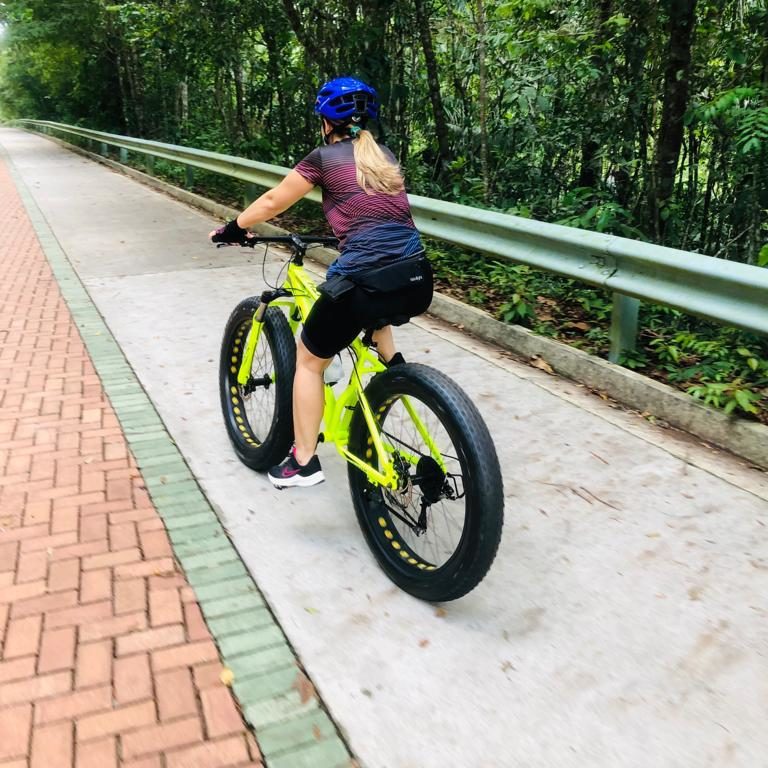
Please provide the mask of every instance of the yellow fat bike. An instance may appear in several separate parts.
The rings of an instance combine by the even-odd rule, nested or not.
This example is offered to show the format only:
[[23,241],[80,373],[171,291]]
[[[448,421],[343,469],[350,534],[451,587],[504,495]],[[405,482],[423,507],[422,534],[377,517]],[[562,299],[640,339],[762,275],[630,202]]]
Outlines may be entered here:
[[[334,446],[348,464],[349,485],[355,512],[369,547],[387,576],[403,590],[421,599],[438,602],[456,599],[468,593],[485,577],[496,554],[501,538],[504,498],[500,468],[494,445],[485,423],[466,393],[444,373],[423,364],[407,363],[387,368],[373,351],[369,331],[349,346],[352,364],[347,384],[340,392],[327,382],[321,440]],[[296,362],[295,335],[319,295],[315,281],[302,265],[308,246],[336,243],[334,238],[290,236],[249,238],[248,246],[279,244],[290,248],[286,280],[278,287],[241,301],[228,318],[222,341],[219,378],[222,410],[228,435],[240,460],[253,470],[264,471],[283,460],[293,443],[292,388]]]

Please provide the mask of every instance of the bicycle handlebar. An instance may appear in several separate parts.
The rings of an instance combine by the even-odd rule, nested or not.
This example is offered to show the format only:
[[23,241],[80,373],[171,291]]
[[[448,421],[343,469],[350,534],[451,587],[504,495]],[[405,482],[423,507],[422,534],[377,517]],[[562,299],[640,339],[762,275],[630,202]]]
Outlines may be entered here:
[[311,245],[331,245],[338,246],[339,241],[337,237],[321,236],[302,236],[292,234],[280,236],[268,236],[250,235],[243,243],[216,243],[217,248],[237,245],[254,248],[258,244],[282,244],[290,246],[292,252],[291,259],[296,266],[302,266],[307,247]]
[[246,241],[239,243],[217,243],[216,247],[224,247],[234,245],[239,245],[242,247],[254,247],[258,244],[268,243],[289,245],[298,250],[305,250],[308,245],[338,245],[338,238],[331,236],[302,236],[293,234],[280,236],[262,236],[249,234]]

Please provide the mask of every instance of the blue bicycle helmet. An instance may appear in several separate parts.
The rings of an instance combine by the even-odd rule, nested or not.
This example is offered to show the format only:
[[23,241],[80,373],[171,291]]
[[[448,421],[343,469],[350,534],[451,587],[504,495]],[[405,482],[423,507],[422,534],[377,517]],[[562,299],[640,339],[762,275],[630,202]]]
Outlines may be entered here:
[[317,95],[314,112],[333,122],[365,117],[377,120],[379,109],[379,101],[376,91],[364,82],[350,77],[340,77],[332,80],[323,85]]

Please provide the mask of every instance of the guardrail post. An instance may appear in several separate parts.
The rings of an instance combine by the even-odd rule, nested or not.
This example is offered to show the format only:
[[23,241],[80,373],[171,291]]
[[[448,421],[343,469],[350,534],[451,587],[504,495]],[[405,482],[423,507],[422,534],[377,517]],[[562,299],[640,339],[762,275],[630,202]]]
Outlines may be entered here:
[[108,155],[108,147],[106,143],[101,143],[100,146],[100,153],[103,157],[107,157]]
[[617,293],[613,293],[613,303],[610,332],[610,342],[609,361],[616,363],[624,350],[635,350],[638,327],[639,300]]
[[152,175],[154,174],[154,160],[155,158],[151,155],[145,155],[145,170],[147,174]]
[[185,167],[185,183],[187,189],[191,189],[194,185],[194,170],[193,166],[187,165]]
[[257,185],[251,183],[247,183],[245,188],[244,197],[244,208],[247,208],[259,195],[259,191]]
[[119,153],[119,158],[121,163],[123,164],[127,164],[128,160],[128,150],[124,148],[120,148]]

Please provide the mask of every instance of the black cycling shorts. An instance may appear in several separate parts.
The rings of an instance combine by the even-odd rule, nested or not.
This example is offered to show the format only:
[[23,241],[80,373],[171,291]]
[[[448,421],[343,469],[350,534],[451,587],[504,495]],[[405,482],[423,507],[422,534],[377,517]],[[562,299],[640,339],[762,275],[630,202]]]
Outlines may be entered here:
[[383,319],[392,324],[402,324],[410,318],[424,313],[431,303],[433,290],[432,280],[392,292],[370,292],[357,286],[334,302],[322,293],[311,310],[302,330],[301,339],[309,351],[319,358],[328,359],[344,349],[365,329],[383,326]]

